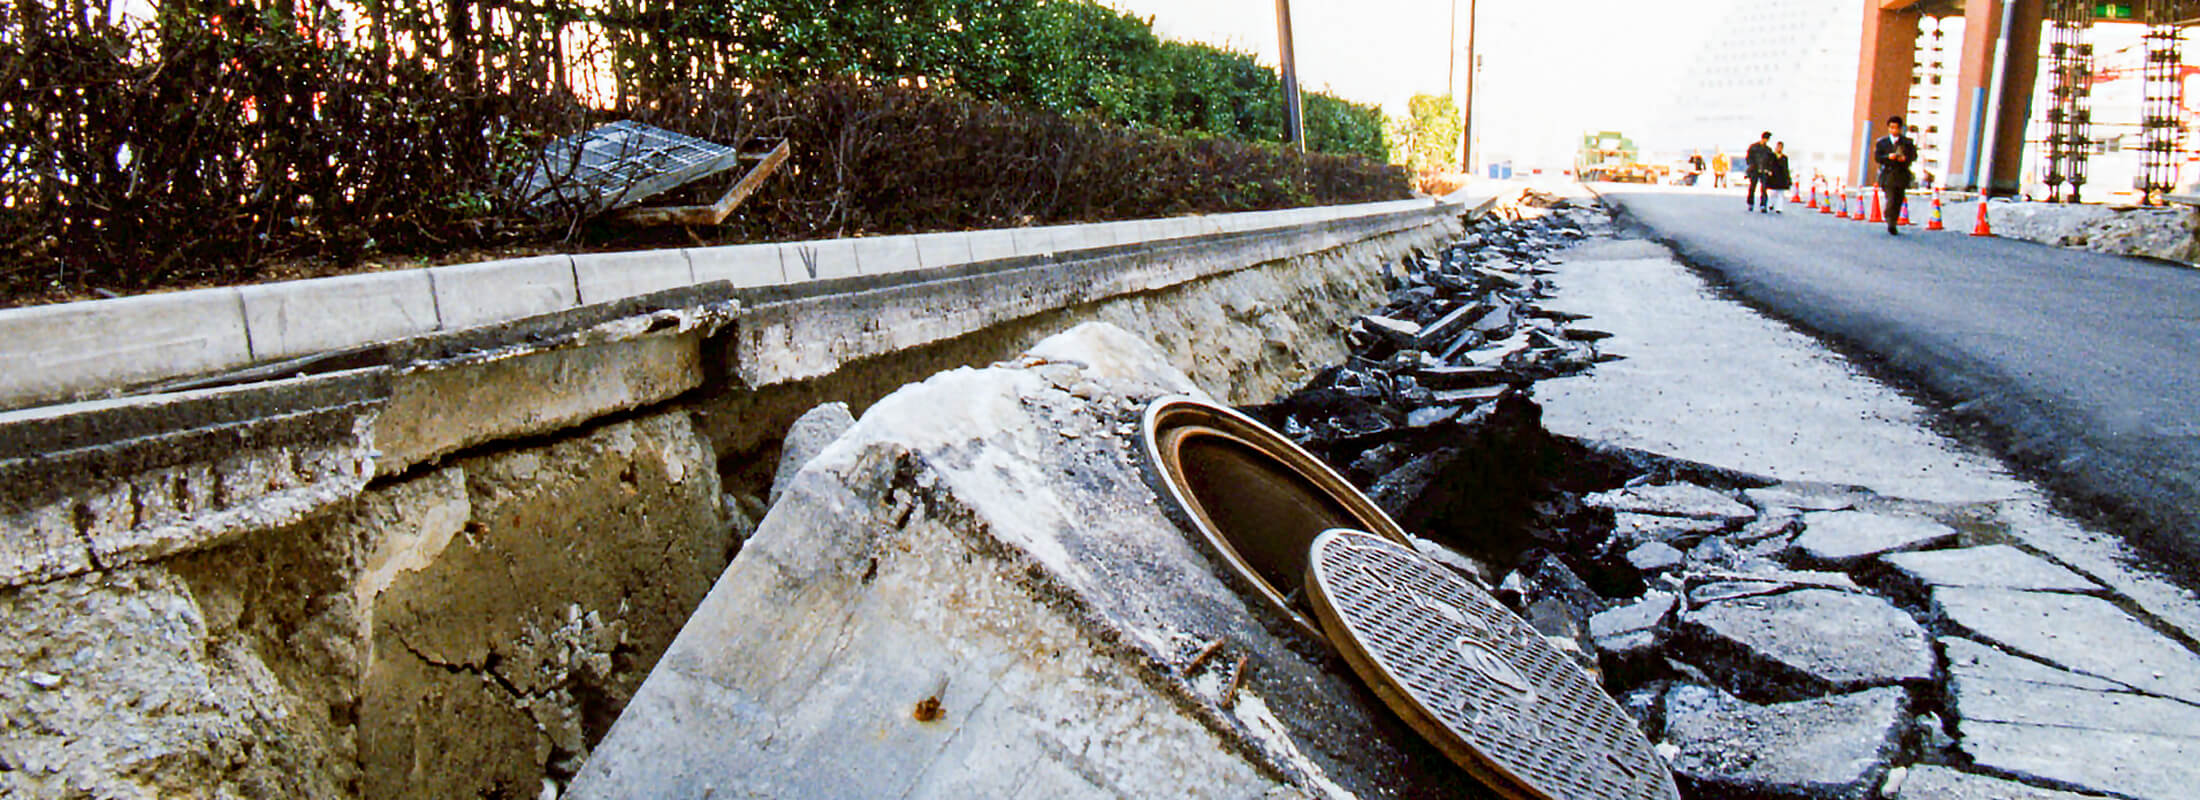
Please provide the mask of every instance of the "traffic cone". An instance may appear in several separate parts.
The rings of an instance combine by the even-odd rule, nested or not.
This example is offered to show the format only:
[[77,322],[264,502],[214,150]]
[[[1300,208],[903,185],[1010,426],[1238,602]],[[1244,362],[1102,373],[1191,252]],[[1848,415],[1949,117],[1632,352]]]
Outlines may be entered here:
[[1899,211],[1898,226],[1912,226],[1909,205],[1905,196]]
[[1848,191],[1845,186],[1838,189],[1839,207],[1835,214],[1836,218],[1844,220],[1850,219],[1850,201]]
[[1977,219],[1973,230],[1970,235],[1977,237],[1990,237],[1994,236],[1988,221],[1986,197],[1981,196],[1978,205]]
[[1809,210],[1818,210],[1820,207],[1818,200],[1818,187],[1814,184],[1808,199],[1808,203],[1806,207]]
[[1817,207],[1820,214],[1825,215],[1833,215],[1835,203],[1830,187],[1825,195],[1823,202]]
[[1791,194],[1788,203],[1793,204],[1800,204],[1803,200],[1800,191],[1800,187],[1791,184]]
[[1869,222],[1877,224],[1885,222],[1881,209],[1883,205],[1879,187],[1874,186],[1872,192],[1871,206],[1869,210]]
[[1926,228],[1930,231],[1944,230],[1941,196],[1937,188],[1933,195],[1931,213]]

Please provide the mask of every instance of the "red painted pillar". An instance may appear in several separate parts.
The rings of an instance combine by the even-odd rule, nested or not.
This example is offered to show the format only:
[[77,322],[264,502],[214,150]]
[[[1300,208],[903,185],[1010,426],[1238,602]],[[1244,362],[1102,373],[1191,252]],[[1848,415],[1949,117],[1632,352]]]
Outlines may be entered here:
[[[1858,78],[1850,131],[1852,141],[1848,177],[1859,186],[1876,183],[1876,171],[1871,162],[1871,145],[1881,133],[1887,118],[1899,114],[1907,116],[1907,105],[1913,82],[1919,14],[1907,6],[1915,0],[1866,0]],[[1974,6],[1986,0],[1971,0]]]
[[[2003,38],[2003,0],[1971,0],[1966,7],[1963,45],[1959,63],[1954,134],[1946,169],[1949,185],[1968,190],[1982,189],[1989,166],[1999,193],[2014,193],[2020,178],[2022,149],[2034,81],[2038,75],[2041,25],[2044,20],[2045,0],[2015,0],[2011,9],[2014,21],[2007,38],[2009,47],[2002,60],[2002,75],[1992,75]],[[1990,160],[1982,151],[1990,140],[1995,151]],[[1990,112],[1998,114],[1998,120],[1985,119]],[[2000,94],[1998,107],[1992,94]]]

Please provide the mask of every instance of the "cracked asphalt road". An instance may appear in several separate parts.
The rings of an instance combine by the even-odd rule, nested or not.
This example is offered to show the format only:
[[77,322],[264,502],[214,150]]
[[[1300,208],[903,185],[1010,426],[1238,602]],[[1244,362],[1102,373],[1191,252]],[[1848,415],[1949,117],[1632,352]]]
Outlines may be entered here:
[[2163,558],[2162,567],[2190,585],[2200,580],[2200,392],[2200,270],[2156,261],[2055,248],[2023,241],[1967,236],[1970,206],[1949,208],[1950,231],[1925,232],[1920,225],[1892,238],[1879,227],[1795,210],[1783,215],[1746,214],[1733,194],[1626,185],[1595,186],[1627,224],[1673,248],[1683,259],[1758,308],[1841,345],[1854,357],[1922,389],[1958,419],[1980,424],[1990,443],[2070,497],[2104,514],[2134,543]]

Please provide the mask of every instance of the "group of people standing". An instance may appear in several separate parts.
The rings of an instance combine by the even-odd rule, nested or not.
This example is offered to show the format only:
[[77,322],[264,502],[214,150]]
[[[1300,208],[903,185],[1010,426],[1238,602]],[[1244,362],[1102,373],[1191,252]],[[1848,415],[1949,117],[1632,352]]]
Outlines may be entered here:
[[[1772,132],[1766,131],[1746,150],[1743,161],[1747,187],[1744,203],[1749,211],[1757,213],[1782,213],[1782,193],[1793,188],[1793,178],[1783,142],[1772,141]],[[1885,136],[1874,142],[1873,159],[1879,168],[1878,181],[1884,196],[1887,230],[1890,235],[1899,235],[1897,224],[1908,190],[1914,182],[1911,166],[1917,158],[1917,146],[1905,135],[1904,120],[1900,115],[1888,118]],[[1722,149],[1714,155],[1710,165],[1714,188],[1725,188],[1732,164]],[[1691,155],[1690,162],[1699,172],[1705,166],[1700,152]]]
[[1772,132],[1766,131],[1745,152],[1745,177],[1748,183],[1745,199],[1749,210],[1760,213],[1785,213],[1776,205],[1781,199],[1780,192],[1788,191],[1793,185],[1788,158],[1784,151],[1784,142],[1772,142]]

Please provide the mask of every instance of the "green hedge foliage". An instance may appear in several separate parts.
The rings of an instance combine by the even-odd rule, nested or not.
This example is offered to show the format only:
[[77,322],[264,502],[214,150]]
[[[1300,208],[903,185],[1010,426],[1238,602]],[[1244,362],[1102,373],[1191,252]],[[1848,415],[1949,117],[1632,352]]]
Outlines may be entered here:
[[1147,21],[1080,0],[393,0],[339,5],[331,0],[159,0],[153,20],[132,20],[74,0],[21,0],[0,19],[0,304],[100,289],[125,289],[267,278],[269,265],[337,264],[388,254],[436,257],[564,240],[568,246],[639,246],[662,234],[525,215],[502,188],[544,142],[615,119],[634,118],[723,143],[783,134],[797,141],[796,159],[727,227],[670,234],[683,243],[1074,221],[1404,197],[1404,173],[1388,165],[1379,111],[1318,94],[1307,97],[1308,155],[1282,147],[1278,79],[1243,53],[1159,39]]

